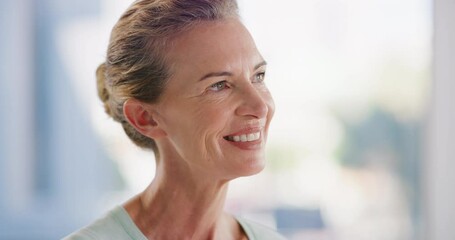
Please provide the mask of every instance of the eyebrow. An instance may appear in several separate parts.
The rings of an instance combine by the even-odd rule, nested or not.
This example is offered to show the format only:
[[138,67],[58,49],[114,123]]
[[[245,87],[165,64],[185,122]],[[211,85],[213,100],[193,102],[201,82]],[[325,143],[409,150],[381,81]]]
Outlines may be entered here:
[[[232,76],[234,75],[230,72],[224,71],[220,71],[222,72],[212,72],[205,75],[198,80],[200,81],[205,80],[205,79],[213,77],[228,76]],[[255,71],[259,68],[265,65],[267,65],[267,63],[265,60],[255,65],[254,69]]]

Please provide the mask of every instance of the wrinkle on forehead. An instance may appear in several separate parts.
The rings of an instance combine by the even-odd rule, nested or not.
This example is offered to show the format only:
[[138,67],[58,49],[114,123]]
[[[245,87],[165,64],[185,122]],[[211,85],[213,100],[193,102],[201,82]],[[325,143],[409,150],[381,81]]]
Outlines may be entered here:
[[[193,27],[190,31],[186,32],[173,40],[172,47],[170,47],[167,56],[168,62],[171,63],[172,72],[177,75],[181,72],[191,71],[200,73],[205,72],[225,70],[231,70],[241,68],[248,67],[252,64],[254,65],[262,61],[262,57],[257,49],[253,39],[248,31],[238,19],[230,19],[228,20],[202,22]],[[257,62],[251,62],[251,57],[258,58]]]

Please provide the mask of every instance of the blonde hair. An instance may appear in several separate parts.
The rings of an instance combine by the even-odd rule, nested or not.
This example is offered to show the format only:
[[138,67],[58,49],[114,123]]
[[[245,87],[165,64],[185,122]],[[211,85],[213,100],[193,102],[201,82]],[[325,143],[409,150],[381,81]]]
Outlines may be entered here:
[[183,32],[199,22],[221,20],[231,17],[238,17],[238,8],[235,0],[138,0],[133,3],[121,17],[113,28],[107,53],[106,61],[99,66],[96,72],[98,90],[98,94],[104,105],[106,113],[112,117],[115,121],[120,122],[125,132],[132,141],[140,147],[153,150],[158,156],[158,150],[154,140],[141,134],[126,120],[123,114],[123,104],[128,98],[133,98],[150,103],[157,102],[165,86],[166,80],[170,74],[165,58],[165,51],[172,38]]

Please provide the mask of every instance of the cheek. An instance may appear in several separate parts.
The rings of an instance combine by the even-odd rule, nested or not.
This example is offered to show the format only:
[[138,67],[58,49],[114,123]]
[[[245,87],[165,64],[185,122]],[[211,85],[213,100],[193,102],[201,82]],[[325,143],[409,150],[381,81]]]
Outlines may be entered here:
[[222,153],[220,141],[222,140],[222,135],[228,118],[222,108],[200,107],[192,112],[190,117],[191,121],[185,127],[186,134],[182,136],[180,144],[186,149],[185,152],[189,154],[188,157],[195,157],[205,159],[211,159],[216,156],[218,156]]
[[198,130],[203,135],[203,137],[208,139],[213,138],[220,138],[222,134],[227,122],[230,118],[229,117],[228,110],[222,107],[221,105],[217,106],[212,106],[202,105],[199,109],[194,112],[195,116],[194,117],[195,121],[195,126],[197,126]]
[[[198,104],[190,104],[192,105],[182,107],[180,112],[176,113],[174,118],[178,121],[174,121],[172,132],[174,133],[174,136],[179,136],[179,142],[186,142],[187,145],[190,140],[190,144],[199,146],[198,148],[209,145],[213,145],[214,141],[222,137],[222,132],[229,118],[227,112],[223,110],[223,107],[214,105]],[[168,127],[172,129],[172,126]]]
[[226,121],[227,116],[228,117],[231,110],[230,107],[232,104],[227,95],[227,92],[221,92],[223,93],[214,94],[205,98],[205,99],[191,105],[196,107],[192,112],[201,122],[205,122],[207,127],[214,126],[218,123]]

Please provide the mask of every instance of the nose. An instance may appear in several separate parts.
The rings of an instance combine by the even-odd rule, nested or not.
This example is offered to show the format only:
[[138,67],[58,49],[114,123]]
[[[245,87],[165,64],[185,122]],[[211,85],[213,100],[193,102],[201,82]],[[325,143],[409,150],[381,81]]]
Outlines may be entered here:
[[254,87],[253,84],[248,84],[248,86],[244,87],[240,94],[241,103],[236,110],[236,114],[240,116],[248,116],[260,119],[266,117],[269,110],[268,102],[270,97],[268,92],[265,92],[265,90],[259,90]]

